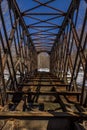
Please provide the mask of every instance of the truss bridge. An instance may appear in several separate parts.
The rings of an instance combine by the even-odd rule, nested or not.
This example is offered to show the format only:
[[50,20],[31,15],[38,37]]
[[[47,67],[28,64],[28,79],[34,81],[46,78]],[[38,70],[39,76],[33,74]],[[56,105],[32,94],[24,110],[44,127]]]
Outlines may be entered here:
[[87,1],[85,0],[28,0],[0,0],[0,130],[87,130],[87,48]]

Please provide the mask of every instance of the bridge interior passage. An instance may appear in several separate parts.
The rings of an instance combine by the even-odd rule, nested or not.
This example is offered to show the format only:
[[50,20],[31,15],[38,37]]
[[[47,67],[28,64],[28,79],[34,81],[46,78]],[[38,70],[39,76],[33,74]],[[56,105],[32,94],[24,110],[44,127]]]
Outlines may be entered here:
[[[31,0],[27,1],[23,0],[0,0],[0,122],[3,121],[0,124],[1,129],[5,130],[9,125],[9,129],[13,126],[8,124],[12,124],[12,120],[8,120],[13,117],[14,124],[19,122],[19,126],[15,126],[14,130],[18,129],[22,130],[22,127],[28,129],[35,129],[42,130],[44,124],[44,130],[54,130],[58,129],[65,130],[66,127],[69,130],[73,129],[78,130],[83,130],[82,126],[87,118],[87,0],[63,0],[59,1],[55,0]],[[63,127],[61,123],[61,120],[65,122]],[[39,72],[42,70],[46,70],[48,72]],[[21,121],[24,124],[28,124],[28,126],[22,125]],[[29,119],[29,121],[25,119]],[[30,125],[28,123],[31,122]],[[31,124],[35,124],[32,126]]]

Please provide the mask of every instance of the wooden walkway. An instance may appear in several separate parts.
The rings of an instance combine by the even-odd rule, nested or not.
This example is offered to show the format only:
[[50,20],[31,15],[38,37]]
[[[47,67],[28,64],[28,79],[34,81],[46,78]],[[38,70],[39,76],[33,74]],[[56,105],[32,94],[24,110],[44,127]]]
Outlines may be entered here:
[[[64,121],[66,124],[66,126],[71,125],[68,123],[73,123],[76,121],[82,120],[86,120],[87,118],[87,113],[85,108],[81,106],[80,105],[78,101],[81,93],[80,92],[68,91],[67,90],[67,86],[68,88],[69,84],[65,84],[63,80],[58,79],[50,73],[40,72],[36,72],[38,73],[34,73],[31,77],[28,73],[23,80],[23,83],[22,83],[18,85],[19,89],[18,91],[7,91],[8,96],[12,97],[11,101],[0,111],[0,119],[3,120],[3,121],[5,125],[3,128],[3,130],[9,126],[9,129],[15,130],[20,128],[20,130],[22,130],[21,126],[22,127],[27,129],[25,130],[27,130],[30,128],[33,130],[34,128],[40,130],[46,130],[46,129],[50,130],[52,126],[48,127],[50,128],[47,127],[51,119],[52,124],[53,123],[55,119],[55,130],[56,128],[59,129],[60,127],[58,121],[61,122],[60,120]],[[28,126],[25,125],[27,121],[27,123],[32,122],[30,123],[36,122],[36,124],[34,124],[34,126],[28,124]],[[8,125],[11,124],[13,121],[13,125]],[[40,127],[40,123],[41,121],[41,125]],[[16,125],[17,123],[18,125],[18,126]],[[8,123],[5,122],[7,121]],[[38,124],[37,126],[35,125]],[[66,122],[67,120],[67,124]],[[19,121],[19,125],[18,123]],[[44,124],[44,128],[43,126]]]

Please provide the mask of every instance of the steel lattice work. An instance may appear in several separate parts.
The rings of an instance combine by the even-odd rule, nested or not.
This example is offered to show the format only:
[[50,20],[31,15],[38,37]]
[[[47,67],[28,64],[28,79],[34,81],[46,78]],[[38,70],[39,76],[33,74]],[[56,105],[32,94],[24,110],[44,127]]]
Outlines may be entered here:
[[[57,2],[54,0],[49,0],[44,2],[39,0],[33,0],[34,6],[28,9],[26,7],[24,10],[20,6],[20,2],[15,0],[0,0],[0,105],[4,109],[6,105],[9,107],[9,111],[14,109],[14,114],[10,113],[6,114],[0,113],[1,118],[13,117],[21,118],[21,115],[26,118],[31,117],[38,117],[36,118],[48,117],[53,118],[53,114],[56,118],[62,117],[71,118],[73,122],[76,121],[82,121],[87,119],[87,111],[86,113],[87,107],[87,4],[86,0],[81,1],[79,0],[71,0],[68,7],[66,5],[66,12],[56,6],[55,7],[51,5]],[[23,113],[16,113],[16,109],[17,110],[29,111],[29,103],[33,102],[34,103],[38,103],[39,97],[41,95],[47,96],[53,96],[51,101],[50,97],[48,101],[53,102],[59,104],[61,108],[61,111],[66,113],[65,115],[57,113],[57,116],[55,113],[51,113],[46,109],[43,113],[40,111],[36,113]],[[38,54],[41,52],[48,52],[50,59],[50,73],[41,73],[37,72]],[[80,74],[81,71],[82,77],[80,78],[81,84],[78,83],[78,79]],[[75,112],[70,109],[74,104]],[[45,88],[47,85],[48,91],[44,89],[41,89],[41,87]],[[13,104],[10,103],[10,100],[13,101]],[[46,9],[39,10],[44,7]],[[61,88],[65,88],[61,92]],[[67,103],[64,103],[66,99]],[[22,109],[20,104],[22,104]],[[68,108],[69,104],[71,106]],[[60,108],[57,109],[60,110]]]

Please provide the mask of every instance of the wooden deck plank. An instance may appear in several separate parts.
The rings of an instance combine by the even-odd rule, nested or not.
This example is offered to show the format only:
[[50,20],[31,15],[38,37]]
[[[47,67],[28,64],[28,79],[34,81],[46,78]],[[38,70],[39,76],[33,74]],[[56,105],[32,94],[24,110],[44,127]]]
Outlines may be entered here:
[[37,111],[39,112],[35,111],[25,112],[13,111],[10,111],[6,112],[0,112],[0,118],[10,118],[14,117],[15,118],[20,117],[24,118],[22,117],[55,117],[53,118],[59,117],[57,118],[63,117],[61,118],[67,117],[65,118],[70,117],[79,117],[79,115],[74,113],[66,112],[45,112]]
[[57,92],[53,92],[39,91],[6,91],[7,94],[13,94],[18,93],[25,94],[29,94],[36,95],[34,94],[45,95],[57,95],[55,94],[62,95],[70,95],[73,96],[71,95],[76,96],[82,94],[79,92],[73,92],[65,91]]
[[18,84],[18,86],[37,86],[35,87],[39,86],[46,87],[57,86],[57,87],[60,86],[58,87],[62,86],[60,87],[64,86],[62,87],[66,86],[65,87],[70,85],[68,84],[31,84],[25,83],[23,84]]

